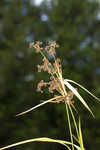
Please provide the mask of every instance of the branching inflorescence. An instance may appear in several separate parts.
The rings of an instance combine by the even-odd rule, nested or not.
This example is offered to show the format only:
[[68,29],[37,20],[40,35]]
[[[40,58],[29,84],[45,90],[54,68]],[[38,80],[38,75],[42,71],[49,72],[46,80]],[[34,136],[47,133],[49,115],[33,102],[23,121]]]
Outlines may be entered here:
[[[48,90],[49,92],[54,94],[54,97],[41,103],[36,106],[31,108],[28,110],[18,114],[16,116],[22,115],[31,111],[49,102],[56,103],[64,102],[66,104],[70,105],[76,110],[74,106],[74,101],[72,100],[74,95],[78,98],[83,105],[87,108],[90,113],[94,116],[91,110],[85,101],[81,96],[78,91],[76,87],[75,89],[70,83],[72,83],[78,86],[84,90],[89,94],[96,99],[100,101],[100,100],[85,88],[83,86],[72,80],[66,79],[63,78],[62,73],[62,69],[61,60],[58,58],[56,58],[56,53],[55,49],[59,47],[59,46],[55,41],[51,42],[51,43],[43,48],[42,46],[42,42],[38,41],[36,43],[32,42],[29,45],[30,48],[34,48],[36,52],[36,53],[40,53],[42,57],[42,65],[37,64],[38,72],[41,72],[42,70],[48,72],[49,76],[50,75],[48,83],[43,80],[40,81],[37,86],[37,91],[43,93],[43,87],[48,87]],[[55,96],[55,91],[59,92],[58,93],[58,95],[56,94]],[[66,91],[66,86],[69,89],[67,90]]]
[[[59,92],[58,93],[61,95],[54,95],[54,99],[50,101],[53,102],[57,103],[64,102],[68,104],[71,104],[73,107],[73,103],[72,101],[73,95],[74,95],[72,91],[67,92],[64,84],[64,80],[62,76],[62,71],[61,60],[59,58],[55,58],[56,53],[55,50],[55,49],[59,47],[59,46],[55,41],[45,47],[44,52],[42,47],[41,49],[42,42],[37,41],[35,44],[33,43],[30,44],[30,47],[34,47],[36,51],[36,52],[41,54],[43,58],[42,60],[43,64],[41,65],[37,65],[38,69],[38,72],[40,72],[42,71],[40,70],[47,71],[49,75],[50,74],[49,82],[45,82],[42,80],[38,83],[37,90],[39,92],[43,92],[42,88],[45,86],[47,86],[50,93],[55,93],[55,90]],[[48,56],[54,60],[52,64],[47,57]],[[45,52],[45,56],[44,54]]]

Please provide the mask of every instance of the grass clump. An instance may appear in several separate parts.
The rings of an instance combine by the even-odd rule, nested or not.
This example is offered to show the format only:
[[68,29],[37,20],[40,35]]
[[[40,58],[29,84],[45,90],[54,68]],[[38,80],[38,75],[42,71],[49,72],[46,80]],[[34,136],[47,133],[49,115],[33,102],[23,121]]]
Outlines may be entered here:
[[[73,112],[73,108],[74,109],[76,114],[77,110],[74,105],[75,102],[73,98],[74,96],[75,95],[90,113],[94,116],[93,113],[87,104],[78,91],[79,90],[75,88],[70,84],[72,83],[76,85],[84,90],[93,97],[98,100],[100,100],[85,88],[81,85],[74,81],[69,79],[64,79],[63,77],[63,73],[62,69],[61,60],[58,58],[56,58],[56,53],[55,49],[59,47],[59,46],[55,41],[51,43],[43,48],[42,43],[43,42],[38,41],[35,43],[31,42],[29,46],[35,49],[36,53],[40,53],[42,57],[42,65],[37,65],[38,71],[39,72],[41,72],[41,70],[46,71],[49,75],[49,80],[50,81],[46,82],[43,80],[40,81],[37,86],[37,91],[43,93],[43,87],[47,87],[48,88],[48,92],[52,93],[53,97],[51,99],[44,101],[41,103],[23,112],[16,115],[16,116],[20,116],[33,110],[47,103],[58,103],[56,104],[64,103],[66,107],[66,112],[68,120],[68,124],[69,128],[71,142],[67,141],[60,140],[56,139],[52,139],[45,137],[33,139],[31,139],[13,144],[2,148],[0,150],[6,149],[11,147],[26,143],[38,141],[41,142],[55,142],[63,145],[66,146],[67,149],[72,150],[76,150],[74,149],[81,150],[85,150],[84,146],[83,141],[81,126],[80,120],[79,118],[79,123],[77,124],[75,116]],[[73,135],[73,133],[70,119],[72,117],[76,133],[76,135]],[[75,144],[74,143],[75,139],[77,141],[77,145]]]

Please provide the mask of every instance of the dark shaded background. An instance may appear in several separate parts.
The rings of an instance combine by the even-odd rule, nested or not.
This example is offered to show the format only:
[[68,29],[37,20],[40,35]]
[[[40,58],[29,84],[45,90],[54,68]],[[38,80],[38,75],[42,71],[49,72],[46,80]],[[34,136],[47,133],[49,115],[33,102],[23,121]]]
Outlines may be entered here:
[[[30,0],[0,0],[0,147],[23,140],[32,138],[41,137],[47,136],[48,137],[60,139],[69,139],[69,134],[65,108],[63,104],[58,105],[54,104],[48,104],[38,109],[23,116],[19,117],[15,117],[16,114],[25,110],[41,102],[39,100],[47,100],[52,96],[46,90],[44,94],[36,93],[36,85],[41,79],[48,80],[48,75],[44,73],[38,74],[36,65],[41,62],[40,56],[35,53],[33,49],[29,49],[29,42],[39,40],[48,43],[49,41],[56,40],[60,47],[57,51],[57,56],[61,58],[63,66],[63,74],[64,78],[68,78],[73,80],[83,85],[92,92],[100,98],[100,17],[99,4],[94,0],[52,0],[48,4],[46,1],[39,6],[32,4]],[[100,150],[100,104],[95,100],[89,96],[82,90],[80,90],[81,95],[82,95],[94,113],[95,117],[94,119],[85,108],[75,99],[76,102],[75,105],[81,117],[83,134],[84,139],[84,143],[87,150]],[[57,144],[37,143],[31,143],[20,146],[10,149],[19,150],[31,150],[35,149],[40,150],[47,150],[45,149],[52,150],[65,149],[64,147]]]

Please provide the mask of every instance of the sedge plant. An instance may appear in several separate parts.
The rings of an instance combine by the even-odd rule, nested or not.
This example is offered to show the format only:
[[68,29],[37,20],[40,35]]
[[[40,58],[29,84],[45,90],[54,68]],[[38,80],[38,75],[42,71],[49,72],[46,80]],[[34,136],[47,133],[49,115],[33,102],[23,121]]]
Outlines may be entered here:
[[[42,80],[38,83],[37,87],[37,91],[43,93],[43,87],[47,87],[49,92],[52,93],[53,97],[51,99],[44,101],[41,103],[27,110],[16,115],[16,116],[20,116],[25,114],[47,103],[58,103],[56,104],[64,103],[65,105],[68,122],[70,137],[71,141],[66,141],[57,139],[53,139],[45,137],[31,139],[23,141],[0,148],[0,150],[2,150],[19,145],[31,142],[37,142],[35,141],[42,142],[47,142],[58,143],[63,145],[69,150],[85,150],[85,147],[84,147],[82,134],[80,116],[79,119],[79,123],[77,124],[74,112],[73,111],[74,108],[76,114],[77,110],[74,105],[75,101],[73,99],[74,94],[78,99],[91,114],[93,116],[94,116],[93,113],[90,108],[82,97],[78,91],[78,89],[73,87],[71,83],[75,84],[76,85],[84,90],[89,94],[96,99],[100,101],[98,98],[81,85],[78,83],[72,80],[68,79],[64,79],[62,74],[63,74],[61,62],[62,61],[58,58],[56,58],[56,53],[55,49],[59,47],[59,45],[54,42],[56,41],[52,42],[43,48],[42,46],[42,42],[38,41],[35,43],[31,42],[29,46],[34,49],[35,49],[36,53],[40,53],[40,54],[42,57],[42,65],[37,65],[38,71],[39,72],[41,72],[41,70],[48,72],[49,76],[49,80],[48,82],[44,82],[44,80]],[[73,133],[71,123],[71,118],[72,118],[74,125],[76,133],[76,135],[73,135]],[[74,139],[77,141],[77,144],[75,144]],[[55,94],[55,90],[57,94]],[[53,61],[50,60],[52,59]]]

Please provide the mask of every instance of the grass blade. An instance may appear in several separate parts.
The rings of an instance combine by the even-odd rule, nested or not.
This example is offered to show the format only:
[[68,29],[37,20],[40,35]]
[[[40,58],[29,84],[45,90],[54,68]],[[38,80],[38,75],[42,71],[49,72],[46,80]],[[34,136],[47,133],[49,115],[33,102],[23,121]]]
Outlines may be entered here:
[[92,112],[85,101],[84,100],[78,92],[71,84],[66,81],[67,82],[64,82],[67,87],[72,91],[81,102],[88,110],[93,116],[94,117],[93,113]]
[[39,107],[44,105],[45,104],[50,102],[56,99],[56,98],[60,98],[62,96],[57,96],[59,97],[55,97],[43,102],[44,103],[41,103],[27,110],[16,115],[17,116],[19,116],[27,113]]
[[97,100],[100,101],[100,99],[98,98],[88,90],[86,88],[74,81],[73,80],[65,79],[64,82],[67,82],[65,81],[73,83],[80,87],[90,95]]
[[79,141],[81,149],[82,150],[86,150],[84,149],[83,140],[81,128],[81,124],[79,119]]
[[[52,143],[50,142],[54,143],[58,143],[62,145],[67,146],[65,147],[69,149],[70,150],[71,150],[69,146],[67,145],[71,145],[73,144],[70,142],[62,140],[58,140],[45,137],[41,137],[43,138],[38,138],[26,140],[24,141],[18,142],[14,144],[9,145],[1,148],[0,149],[1,150],[7,149],[13,147],[27,143],[34,142],[49,142]],[[80,147],[75,144],[72,145],[77,149],[77,150],[81,150]]]

